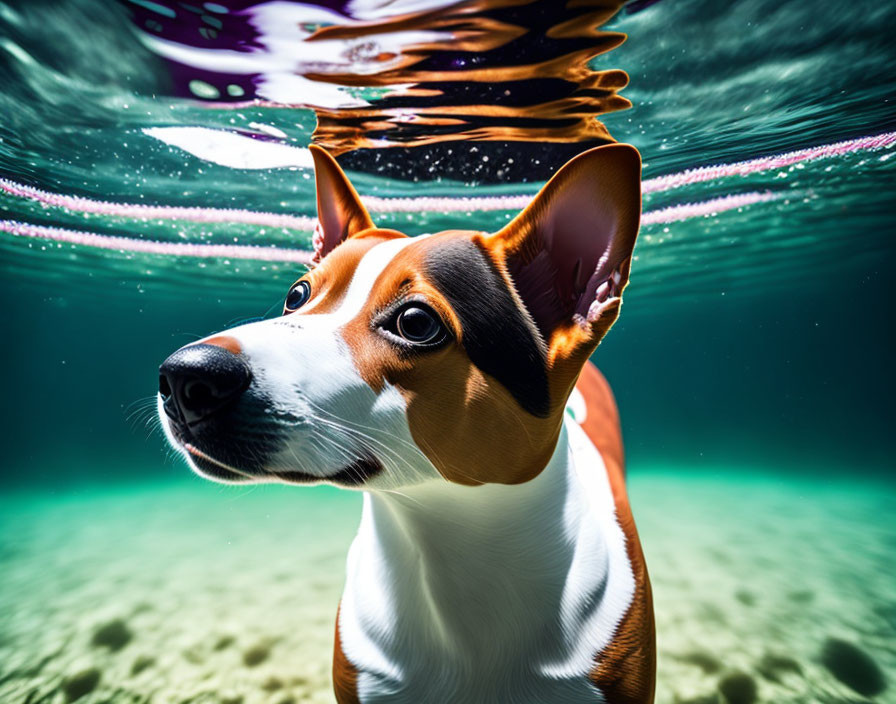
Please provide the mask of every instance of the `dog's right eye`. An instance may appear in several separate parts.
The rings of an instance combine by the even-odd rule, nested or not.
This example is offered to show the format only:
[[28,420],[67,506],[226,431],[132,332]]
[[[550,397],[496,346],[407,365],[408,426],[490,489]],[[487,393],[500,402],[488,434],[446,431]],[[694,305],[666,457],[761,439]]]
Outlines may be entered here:
[[410,342],[417,344],[431,343],[443,336],[443,328],[437,316],[427,308],[411,305],[402,310],[396,318],[396,330],[401,337]]
[[291,288],[287,295],[285,303],[285,312],[292,312],[297,310],[307,302],[311,295],[311,288],[307,281],[299,281]]

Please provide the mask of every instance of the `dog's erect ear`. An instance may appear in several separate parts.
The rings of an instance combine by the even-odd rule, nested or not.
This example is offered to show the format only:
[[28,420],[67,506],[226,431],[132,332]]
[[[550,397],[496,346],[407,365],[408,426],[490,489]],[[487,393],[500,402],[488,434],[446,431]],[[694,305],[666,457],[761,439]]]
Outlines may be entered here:
[[313,144],[310,148],[314,162],[315,171],[319,228],[315,234],[314,249],[314,261],[318,262],[340,243],[361,231],[375,227],[359,196],[340,167],[331,155],[319,146]]
[[589,355],[618,316],[622,290],[627,285],[632,254],[639,226],[641,203],[640,173],[641,167],[639,152],[631,145],[613,144],[589,150],[577,156],[560,169],[538,194],[530,205],[502,230],[486,238],[485,242],[504,263],[517,291],[548,346],[550,360],[569,356],[575,348],[586,348]]

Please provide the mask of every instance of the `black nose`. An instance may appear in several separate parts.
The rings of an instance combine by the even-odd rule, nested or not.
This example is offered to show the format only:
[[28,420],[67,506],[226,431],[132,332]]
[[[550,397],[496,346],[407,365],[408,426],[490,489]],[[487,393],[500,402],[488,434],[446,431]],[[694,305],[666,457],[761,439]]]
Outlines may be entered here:
[[206,344],[197,344],[180,349],[167,358],[160,367],[159,388],[166,414],[174,420],[191,424],[202,420],[237,399],[248,386],[251,379],[250,369],[243,358],[222,347]]

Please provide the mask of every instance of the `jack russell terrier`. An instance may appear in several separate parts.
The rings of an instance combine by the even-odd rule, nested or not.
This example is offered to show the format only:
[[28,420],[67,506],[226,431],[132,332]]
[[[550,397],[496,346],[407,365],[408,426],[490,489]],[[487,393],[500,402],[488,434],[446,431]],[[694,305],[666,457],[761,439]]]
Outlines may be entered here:
[[588,359],[618,317],[640,219],[640,155],[631,145],[613,144],[581,153],[559,170],[524,211],[497,233],[455,230],[417,237],[376,227],[341,169],[329,154],[314,146],[319,224],[314,266],[288,290],[282,317],[243,325],[177,350],[160,367],[159,411],[167,437],[199,475],[224,483],[325,483],[364,491],[360,528],[348,554],[346,585],[337,615],[332,678],[338,703],[640,704],[653,701],[655,672],[654,620],[649,579],[626,493],[618,413],[608,384]]

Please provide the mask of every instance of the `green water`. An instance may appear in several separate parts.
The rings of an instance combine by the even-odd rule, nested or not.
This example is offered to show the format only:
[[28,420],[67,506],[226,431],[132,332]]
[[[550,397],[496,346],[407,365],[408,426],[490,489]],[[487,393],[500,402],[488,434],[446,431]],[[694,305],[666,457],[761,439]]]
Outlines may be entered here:
[[[713,215],[642,227],[623,315],[594,358],[613,386],[620,407],[635,509],[656,586],[660,650],[659,702],[715,702],[730,671],[749,672],[764,702],[896,702],[896,548],[893,342],[896,160],[891,149],[855,153],[648,194],[645,211],[747,192],[772,192],[777,199]],[[5,370],[0,481],[0,701],[65,702],[64,683],[75,672],[97,666],[104,675],[83,702],[329,701],[326,675],[344,552],[354,528],[358,497],[328,489],[227,489],[200,482],[171,454],[151,417],[159,364],[174,348],[240,321],[275,314],[301,268],[288,264],[175,257],[100,250],[0,234],[0,302]],[[618,17],[607,28],[628,33],[629,41],[595,63],[629,72],[632,108],[603,118],[614,137],[642,150],[646,178],[896,130],[895,6],[885,3],[667,2]],[[116,202],[234,208],[313,215],[313,182],[307,169],[234,169],[205,161],[143,134],[146,127],[199,126],[232,129],[262,123],[283,130],[290,145],[307,146],[316,121],[310,109],[212,107],[169,96],[160,60],[133,39],[124,6],[80,1],[0,3],[0,176],[48,191]],[[309,247],[310,234],[268,227],[86,215],[0,192],[0,219],[156,240]],[[352,173],[362,195],[453,196],[534,193],[538,183],[485,185],[442,180],[416,183]],[[415,234],[453,227],[498,228],[511,212],[383,214],[377,222]],[[860,647],[883,673],[883,689],[842,682],[822,662],[831,637]],[[298,611],[265,612],[253,573],[277,580],[285,610],[290,584],[302,584],[317,595]],[[90,644],[97,624],[124,617],[137,635],[118,652]],[[291,528],[297,537],[278,578],[253,553],[279,559],[271,547]],[[268,663],[248,667],[238,653],[268,638],[278,643]],[[761,671],[771,655],[791,658],[798,666],[776,676]],[[157,663],[135,674],[131,666],[141,654]],[[235,637],[238,649],[213,647],[223,636]],[[290,660],[293,637],[310,649]]]

